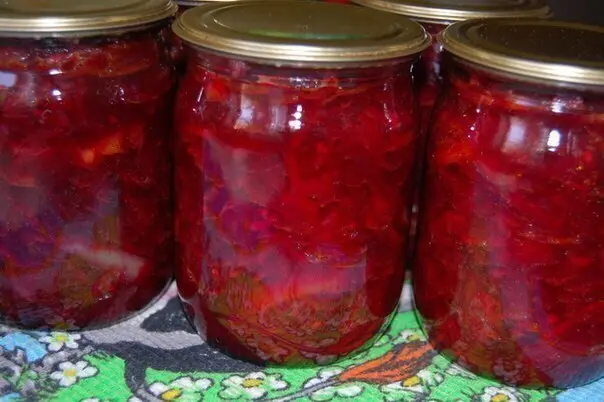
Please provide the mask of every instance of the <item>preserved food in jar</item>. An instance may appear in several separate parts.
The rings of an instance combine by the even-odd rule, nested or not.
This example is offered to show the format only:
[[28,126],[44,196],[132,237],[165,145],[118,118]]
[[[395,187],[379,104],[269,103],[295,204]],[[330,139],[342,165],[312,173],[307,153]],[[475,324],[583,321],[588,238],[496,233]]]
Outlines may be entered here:
[[604,59],[601,52],[604,29],[567,23],[532,20],[481,20],[453,25],[442,34],[448,70],[445,88],[432,125],[419,230],[417,257],[413,273],[416,304],[432,344],[472,371],[515,385],[570,387],[584,384],[604,376],[604,264],[602,250],[604,246],[604,203]]
[[534,17],[545,18],[550,16],[550,10],[545,0],[431,0],[353,0],[358,4],[406,16],[421,23],[432,36],[434,42],[422,54],[413,72],[421,115],[421,129],[418,144],[417,189],[413,211],[409,252],[409,259],[413,258],[419,201],[419,187],[424,169],[423,165],[427,139],[427,130],[430,124],[432,111],[442,87],[442,80],[441,61],[442,47],[436,39],[439,33],[450,24],[457,21],[482,18],[486,19],[507,17],[522,18],[529,18]]
[[6,323],[33,328],[52,328],[75,329],[106,325],[144,307],[162,291],[170,279],[173,255],[170,134],[174,76],[161,31],[176,8],[170,2],[157,0],[83,7],[76,1],[66,1],[41,9],[31,18],[29,6],[17,0],[6,2],[0,14],[0,192],[3,196],[0,202],[0,320]]
[[[176,151],[178,289],[189,315],[208,342],[239,358],[261,363],[299,364],[329,361],[359,348],[381,332],[397,306],[405,273],[401,254],[406,242],[417,124],[410,71],[413,57],[430,42],[421,26],[406,19],[363,8],[316,2],[261,1],[186,11],[177,22],[174,29],[191,47],[189,66],[179,91],[176,109],[177,144]],[[222,37],[221,27],[237,34],[236,39]],[[332,26],[333,17],[338,14],[341,25]]]

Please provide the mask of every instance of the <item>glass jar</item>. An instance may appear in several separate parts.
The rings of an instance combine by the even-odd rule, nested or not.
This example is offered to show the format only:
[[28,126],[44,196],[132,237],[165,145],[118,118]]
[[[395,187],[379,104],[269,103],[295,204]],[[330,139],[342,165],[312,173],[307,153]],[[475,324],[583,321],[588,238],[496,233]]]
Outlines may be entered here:
[[0,13],[0,202],[0,322],[31,328],[79,329],[109,324],[143,308],[163,290],[170,279],[173,255],[170,136],[174,75],[161,32],[176,9],[172,3],[162,0],[131,1],[123,0],[83,5],[81,1],[69,0],[42,5],[37,3],[34,15],[30,1],[6,0]]
[[[357,349],[379,334],[395,311],[405,275],[402,254],[407,236],[417,122],[410,70],[414,58],[431,41],[421,26],[402,17],[359,7],[319,2],[266,0],[226,6],[217,5],[186,11],[175,25],[175,31],[191,48],[189,66],[179,89],[176,110],[177,243],[180,251],[176,282],[187,313],[207,341],[234,356],[259,363],[300,364],[329,361]],[[341,24],[331,24],[336,15]]]
[[417,191],[413,211],[409,252],[409,259],[413,258],[419,203],[419,187],[424,169],[423,165],[427,139],[426,131],[430,124],[432,111],[442,87],[443,75],[441,69],[441,61],[442,47],[436,39],[439,33],[453,22],[481,18],[501,18],[505,17],[524,18],[548,18],[551,14],[546,0],[411,0],[353,0],[358,4],[365,6],[403,15],[421,23],[432,36],[433,40],[432,45],[423,52],[413,72],[421,115],[422,126],[418,143],[419,154],[417,172]]
[[569,387],[582,385],[604,376],[604,228],[604,60],[601,49],[604,38],[604,28],[541,20],[503,20],[459,22],[442,33],[448,75],[431,130],[414,276],[415,301],[429,338],[433,345],[471,371],[514,385]]

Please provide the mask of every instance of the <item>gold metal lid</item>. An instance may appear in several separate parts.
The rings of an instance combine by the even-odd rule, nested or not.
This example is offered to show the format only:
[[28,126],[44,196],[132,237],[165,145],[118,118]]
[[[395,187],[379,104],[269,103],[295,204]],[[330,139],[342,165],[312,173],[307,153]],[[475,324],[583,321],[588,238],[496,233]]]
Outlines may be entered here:
[[531,81],[570,84],[604,85],[604,27],[557,21],[537,19],[532,20],[522,19],[492,19],[459,22],[450,26],[439,35],[439,40],[444,46],[445,50],[460,58],[485,68]]
[[522,17],[544,18],[551,16],[551,11],[545,0],[352,0],[356,3],[368,7],[403,15],[418,21],[444,24],[471,19]]
[[177,6],[169,0],[1,0],[0,5],[0,37],[28,37],[77,36],[88,35],[117,30],[132,29],[150,24],[172,16],[177,11]]
[[174,32],[186,42],[210,50],[245,58],[280,64],[309,64],[318,65],[348,64],[392,59],[419,53],[430,45],[430,36],[419,24],[401,16],[361,7],[321,2],[303,1],[264,0],[206,5],[185,11],[173,25]]

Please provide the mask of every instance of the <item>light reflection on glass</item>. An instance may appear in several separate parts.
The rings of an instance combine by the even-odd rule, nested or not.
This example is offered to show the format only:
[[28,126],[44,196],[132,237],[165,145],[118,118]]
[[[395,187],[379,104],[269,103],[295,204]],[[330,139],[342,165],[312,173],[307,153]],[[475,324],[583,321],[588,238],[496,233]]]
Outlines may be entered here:
[[289,126],[292,131],[300,130],[302,126],[302,121],[301,121],[303,114],[303,109],[302,105],[298,105],[296,106],[296,110],[297,111],[292,114],[293,119],[289,121]]
[[503,146],[503,153],[512,153],[516,152],[521,149],[525,146],[525,138],[527,129],[526,122],[522,119],[515,117],[509,117],[509,127]]
[[560,145],[561,141],[561,135],[559,131],[555,129],[549,133],[549,136],[547,142],[547,146],[549,151],[554,152],[557,150]]
[[53,89],[51,92],[52,96],[58,100],[60,101],[63,100],[63,95],[61,91],[57,89]]

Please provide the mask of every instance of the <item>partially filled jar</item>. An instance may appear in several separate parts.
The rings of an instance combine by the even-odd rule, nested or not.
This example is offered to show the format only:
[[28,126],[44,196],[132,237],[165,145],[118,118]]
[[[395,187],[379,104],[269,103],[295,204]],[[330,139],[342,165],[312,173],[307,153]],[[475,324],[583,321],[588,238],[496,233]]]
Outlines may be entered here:
[[504,19],[463,22],[450,26],[439,38],[444,47],[447,73],[443,95],[436,109],[430,139],[414,276],[415,302],[432,345],[472,371],[513,385],[569,387],[583,385],[604,375],[604,169],[604,28],[541,20]]
[[161,293],[171,277],[173,255],[170,134],[174,73],[162,32],[177,8],[167,0],[114,0],[95,3],[67,0],[50,4],[6,0],[0,11],[0,195],[0,322],[31,328],[79,329],[107,325],[140,310]]
[[188,70],[179,88],[176,110],[177,241],[179,250],[177,283],[186,311],[206,341],[237,357],[260,363],[300,364],[329,361],[352,352],[380,334],[396,310],[404,276],[403,252],[407,238],[418,118],[412,89],[411,66],[417,55],[431,42],[421,25],[399,16],[359,7],[317,2],[268,0],[209,6],[184,12],[173,28],[190,49]]

